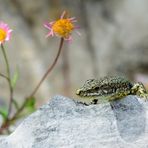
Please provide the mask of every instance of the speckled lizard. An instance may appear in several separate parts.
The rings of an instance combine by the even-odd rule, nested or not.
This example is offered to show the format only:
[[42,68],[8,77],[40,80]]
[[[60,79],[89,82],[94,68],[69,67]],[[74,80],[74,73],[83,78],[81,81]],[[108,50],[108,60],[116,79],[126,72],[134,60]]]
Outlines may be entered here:
[[130,95],[136,95],[146,100],[148,98],[148,94],[144,86],[141,82],[135,83],[130,82],[130,81],[123,77],[117,76],[107,76],[99,80],[94,79],[90,79],[86,81],[84,85],[79,89],[77,89],[76,93],[79,97],[78,100],[86,104],[97,104],[106,101],[111,101],[123,98],[124,97]]

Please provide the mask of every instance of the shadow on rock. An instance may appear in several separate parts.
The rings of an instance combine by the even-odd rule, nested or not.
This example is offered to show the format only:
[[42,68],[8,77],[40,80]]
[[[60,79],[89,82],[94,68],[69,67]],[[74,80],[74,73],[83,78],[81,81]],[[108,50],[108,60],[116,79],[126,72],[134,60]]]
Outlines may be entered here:
[[145,129],[145,121],[146,123],[145,115],[145,111],[143,105],[138,101],[137,97],[133,97],[129,96],[125,98],[120,100],[114,101],[111,104],[111,106],[113,110],[114,114],[116,118],[118,130],[120,134],[121,138],[128,142],[132,142],[135,141],[144,133]]

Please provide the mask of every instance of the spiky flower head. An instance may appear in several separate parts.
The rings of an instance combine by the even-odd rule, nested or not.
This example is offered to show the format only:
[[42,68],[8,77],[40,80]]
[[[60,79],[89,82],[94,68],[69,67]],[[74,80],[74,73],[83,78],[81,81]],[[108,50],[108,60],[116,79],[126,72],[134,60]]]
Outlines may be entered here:
[[5,23],[1,21],[0,24],[0,44],[2,44],[6,41],[9,41],[11,37],[11,32],[13,31],[9,28],[8,24]]
[[[71,35],[73,31],[79,28],[79,27],[74,24],[76,21],[77,23],[77,21],[75,17],[67,18],[66,15],[67,15],[65,11],[64,11],[61,16],[60,19],[59,19],[56,21],[51,22],[47,23],[44,24],[44,25],[49,31],[49,32],[46,37],[50,37],[51,35],[51,37],[56,36],[61,37],[68,41],[72,41],[72,37]],[[78,34],[80,33],[78,32],[77,32]]]

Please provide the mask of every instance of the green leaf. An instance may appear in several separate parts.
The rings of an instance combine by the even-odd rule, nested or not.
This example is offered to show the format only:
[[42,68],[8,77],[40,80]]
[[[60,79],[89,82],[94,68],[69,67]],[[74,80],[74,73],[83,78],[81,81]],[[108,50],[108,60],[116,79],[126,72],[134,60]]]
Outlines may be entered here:
[[36,110],[35,106],[36,100],[34,97],[30,97],[26,98],[26,99],[24,103],[23,102],[24,106],[23,104],[23,110],[20,112],[19,113],[17,116],[17,120],[19,118],[21,118],[35,111]]
[[35,111],[35,105],[36,101],[35,97],[29,97],[31,98],[27,98],[27,100],[25,104],[25,109],[28,111],[26,112],[33,113],[31,112]]
[[17,67],[16,71],[15,71],[13,76],[11,80],[11,85],[13,89],[15,88],[17,81],[19,77],[19,72]]
[[8,114],[8,109],[5,107],[1,107],[0,109],[0,113],[4,119],[6,119]]

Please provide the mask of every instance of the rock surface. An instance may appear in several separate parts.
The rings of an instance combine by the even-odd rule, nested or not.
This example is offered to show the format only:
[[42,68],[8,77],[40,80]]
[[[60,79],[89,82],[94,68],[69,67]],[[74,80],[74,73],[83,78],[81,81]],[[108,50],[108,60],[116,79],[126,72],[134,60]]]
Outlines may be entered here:
[[112,102],[111,107],[109,103],[103,104],[86,106],[71,99],[60,96],[55,96],[49,102],[49,103],[44,105],[34,113],[24,120],[20,126],[10,136],[0,139],[0,148],[120,148],[148,148],[148,114],[148,107],[147,103],[140,101],[136,96],[130,96],[118,101]]

